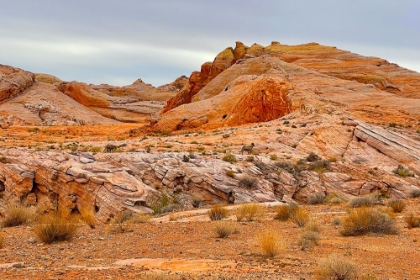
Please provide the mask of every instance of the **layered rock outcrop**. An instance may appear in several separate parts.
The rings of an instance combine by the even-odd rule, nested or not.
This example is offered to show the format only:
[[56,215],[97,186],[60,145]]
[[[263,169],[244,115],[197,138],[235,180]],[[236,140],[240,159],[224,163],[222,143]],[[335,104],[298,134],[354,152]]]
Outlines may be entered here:
[[0,102],[1,102],[14,97],[20,94],[26,89],[34,84],[35,80],[35,74],[20,69],[7,66],[0,64]]

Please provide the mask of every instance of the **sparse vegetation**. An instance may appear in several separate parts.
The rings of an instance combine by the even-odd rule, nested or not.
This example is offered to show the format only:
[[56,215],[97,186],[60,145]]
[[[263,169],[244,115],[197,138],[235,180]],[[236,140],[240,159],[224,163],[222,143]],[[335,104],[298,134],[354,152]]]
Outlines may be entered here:
[[379,199],[378,195],[372,194],[370,195],[369,195],[357,197],[352,198],[348,203],[350,207],[354,208],[363,207],[371,207],[379,203]]
[[404,218],[404,220],[407,224],[407,228],[411,229],[412,228],[420,227],[420,216],[416,216],[412,213],[409,214],[409,215]]
[[249,162],[253,162],[254,160],[254,156],[250,155],[248,157],[247,155],[246,161]]
[[233,164],[234,163],[237,161],[236,156],[230,152],[228,152],[222,159],[222,160]]
[[285,251],[286,247],[284,242],[281,237],[276,231],[272,230],[266,230],[259,234],[258,239],[263,255],[267,256],[268,257],[273,257]]
[[6,216],[4,220],[2,222],[2,227],[12,227],[21,225],[26,224],[32,220],[34,216],[34,211],[30,208],[20,204],[15,204],[11,203],[6,206]]
[[411,189],[409,193],[409,197],[413,198],[417,198],[420,197],[420,189],[418,188],[414,189]]
[[235,172],[232,170],[227,170],[225,174],[229,177],[233,178],[235,176]]
[[372,208],[363,207],[351,210],[349,214],[342,219],[342,226],[343,228],[341,232],[342,236],[351,236],[364,234],[369,232],[374,233],[391,234],[395,234],[398,232],[396,227],[395,222],[389,215],[380,212]]
[[248,189],[254,189],[258,188],[258,181],[256,178],[246,175],[241,178],[238,183],[238,187]]
[[71,239],[76,233],[79,227],[77,220],[74,216],[67,217],[62,215],[58,213],[50,213],[42,216],[38,219],[33,229],[34,233],[40,241],[45,243],[50,244],[57,241],[63,241]]
[[326,196],[325,196],[324,192],[317,192],[308,197],[308,199],[307,203],[313,205],[318,204],[322,204],[325,200]]
[[261,205],[254,203],[250,203],[252,204],[244,204],[240,206],[236,209],[236,217],[238,222],[242,221],[243,220],[250,221],[259,220],[264,214],[264,207]]
[[298,245],[301,246],[302,249],[306,249],[310,248],[315,245],[319,245],[319,234],[318,232],[310,231],[303,231],[300,236],[300,238],[298,241]]
[[355,264],[337,255],[332,255],[328,257],[323,259],[319,262],[318,266],[314,272],[316,279],[321,280],[353,280],[357,279],[357,270]]
[[150,221],[151,217],[149,214],[133,214],[133,215],[130,221],[135,224],[146,223]]
[[291,220],[300,227],[304,227],[309,221],[310,217],[309,216],[309,212],[305,209],[299,207],[299,208],[290,215]]
[[320,159],[320,157],[316,154],[312,152],[311,152],[306,159],[306,160],[310,162],[314,162]]
[[0,232],[0,249],[2,249],[4,245],[5,241],[3,234]]
[[1,156],[0,159],[0,163],[6,164],[11,163],[10,159],[6,158],[8,157]]
[[278,156],[274,154],[272,154],[271,156],[270,154],[270,159],[274,161],[278,160]]
[[227,222],[221,221],[216,223],[214,230],[217,235],[218,238],[226,238],[230,236],[235,230],[233,225],[231,222]]
[[219,205],[213,205],[208,212],[208,215],[211,220],[221,220],[228,217],[229,211],[226,207]]
[[164,193],[159,197],[152,203],[151,208],[153,210],[154,214],[161,214],[170,212],[176,209],[177,207],[177,202],[175,198],[165,193]]
[[129,230],[127,229],[126,225],[128,220],[129,221],[133,216],[133,213],[128,211],[123,211],[119,213],[118,213],[116,217],[112,220],[111,219],[110,228],[110,232],[115,233],[123,233]]
[[404,177],[414,177],[414,172],[407,168],[406,168],[403,166],[399,164],[398,166],[393,172],[398,175]]
[[403,211],[405,209],[406,205],[404,201],[400,199],[394,199],[396,200],[391,200],[388,202],[388,206],[391,207],[394,213],[399,213]]

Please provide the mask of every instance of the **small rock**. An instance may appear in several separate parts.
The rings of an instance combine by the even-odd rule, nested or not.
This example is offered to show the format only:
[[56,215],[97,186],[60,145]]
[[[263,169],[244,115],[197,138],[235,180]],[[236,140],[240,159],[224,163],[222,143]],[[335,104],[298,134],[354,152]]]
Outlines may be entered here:
[[35,244],[37,241],[34,237],[30,237],[28,240],[29,243]]

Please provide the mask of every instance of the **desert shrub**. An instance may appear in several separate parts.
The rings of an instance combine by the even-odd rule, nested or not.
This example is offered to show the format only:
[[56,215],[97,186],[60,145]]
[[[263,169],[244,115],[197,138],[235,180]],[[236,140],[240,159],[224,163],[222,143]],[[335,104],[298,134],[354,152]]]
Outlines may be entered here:
[[122,233],[128,231],[127,227],[126,226],[126,222],[130,220],[133,216],[134,215],[132,212],[126,211],[122,211],[116,215],[111,221],[110,226],[111,226],[110,231],[110,232],[115,233]]
[[229,177],[232,177],[233,178],[235,174],[236,173],[232,170],[227,170],[225,174]]
[[2,222],[2,227],[12,227],[21,225],[29,223],[34,216],[34,211],[30,208],[20,204],[8,204],[6,207],[6,216],[4,220]]
[[339,217],[335,217],[332,222],[333,225],[337,226],[341,224],[341,219]]
[[412,214],[411,212],[409,215],[404,218],[404,220],[407,224],[407,226],[409,229],[413,228],[420,227],[420,216],[414,216],[413,212]]
[[263,216],[264,212],[264,207],[258,204],[254,203],[250,204],[245,204],[238,207],[235,214],[238,222],[242,221],[244,219],[247,221],[252,221],[260,219]]
[[229,222],[217,222],[217,223],[215,226],[214,230],[217,235],[218,238],[226,238],[230,236],[234,231],[234,229],[233,225]]
[[409,197],[413,198],[417,198],[420,197],[420,189],[418,188],[416,189],[411,189],[409,193]]
[[254,189],[258,187],[258,181],[256,178],[246,175],[240,179],[238,183],[238,187],[248,189]]
[[302,249],[307,249],[315,245],[319,245],[319,232],[311,231],[306,231],[306,230],[301,233],[300,238],[298,241],[298,245],[301,246]]
[[277,219],[281,221],[285,221],[289,219],[290,215],[290,208],[288,204],[283,204],[278,206],[277,205],[275,219]]
[[76,233],[79,227],[77,220],[74,216],[66,217],[63,216],[58,213],[50,213],[42,216],[38,219],[33,229],[35,234],[39,240],[45,243],[50,244],[56,241],[63,241],[71,239]]
[[313,221],[311,221],[307,223],[304,228],[304,231],[311,231],[320,233],[321,229],[319,224]]
[[0,158],[0,163],[5,163],[3,164],[11,163],[10,159],[6,158],[8,157],[2,156]]
[[369,232],[374,233],[393,234],[397,234],[397,229],[394,220],[388,215],[371,208],[361,207],[363,208],[359,208],[351,210],[349,214],[342,219],[342,226],[343,228],[341,232],[342,236],[351,236],[364,234]]
[[332,255],[323,259],[319,262],[318,266],[314,272],[316,279],[321,280],[331,280],[329,279],[338,280],[353,280],[357,279],[357,269],[355,264],[337,255]]
[[281,237],[276,231],[272,230],[267,230],[265,231],[264,231],[258,235],[258,239],[262,253],[266,256],[269,257],[273,257],[285,251],[286,247]]
[[91,229],[95,228],[96,220],[93,209],[90,210],[84,209],[80,211],[81,216],[84,223],[85,222]]
[[160,132],[161,136],[166,137],[171,135],[171,131],[164,130]]
[[278,156],[274,154],[272,154],[271,156],[270,154],[270,159],[274,161],[278,160]]
[[221,220],[228,217],[229,211],[226,207],[219,205],[213,205],[208,212],[208,215],[211,220]]
[[224,161],[231,163],[233,163],[237,161],[236,156],[230,152],[229,152],[221,159]]
[[330,162],[327,160],[317,160],[317,161],[310,163],[308,169],[311,170],[315,171],[319,173],[324,172],[330,170]]
[[131,222],[135,224],[144,223],[146,223],[150,221],[151,217],[149,214],[133,214],[132,219],[131,217]]
[[344,201],[342,199],[338,197],[335,197],[329,200],[330,205],[331,204],[340,204]]
[[311,152],[306,159],[306,160],[310,162],[314,162],[320,159],[320,157],[314,153],[312,152]]
[[325,192],[318,192],[309,196],[308,199],[307,203],[313,205],[318,204],[322,204],[324,201],[326,197],[324,193]]
[[254,156],[250,155],[248,157],[247,155],[246,161],[249,162],[253,162],[254,160]]
[[177,203],[176,199],[172,197],[165,193],[162,193],[162,195],[156,199],[155,199],[151,205],[151,209],[153,210],[154,214],[161,214],[170,212],[176,209],[177,207]]
[[403,166],[399,164],[398,166],[393,172],[398,175],[404,177],[414,177],[414,172]]
[[400,199],[394,199],[396,200],[391,200],[388,202],[388,206],[391,207],[394,213],[399,213],[403,211],[405,209],[406,205],[404,201]]
[[5,241],[4,237],[2,233],[0,233],[0,249],[2,249],[4,245]]
[[306,210],[302,208],[298,208],[295,212],[290,215],[290,217],[294,223],[298,225],[300,227],[304,227],[309,221],[309,212]]
[[363,207],[370,207],[375,205],[379,203],[379,201],[378,196],[373,194],[374,195],[369,195],[365,196],[357,197],[352,198],[348,203],[350,207],[354,208]]

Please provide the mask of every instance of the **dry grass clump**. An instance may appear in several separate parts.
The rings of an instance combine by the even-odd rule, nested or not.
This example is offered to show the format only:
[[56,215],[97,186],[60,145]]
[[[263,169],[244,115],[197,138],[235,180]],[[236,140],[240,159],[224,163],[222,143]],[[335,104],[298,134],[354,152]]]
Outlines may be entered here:
[[213,205],[208,212],[208,215],[211,220],[221,220],[228,217],[229,211],[227,208],[221,205]]
[[276,211],[275,219],[277,219],[281,221],[285,221],[289,219],[291,216],[299,207],[296,203],[292,202],[290,202],[290,203],[277,206]]
[[5,243],[4,237],[2,233],[0,233],[0,249],[2,249],[4,245],[4,241]]
[[229,222],[217,222],[216,226],[215,226],[214,230],[217,235],[218,238],[225,238],[229,237],[232,233],[234,233],[236,229],[235,228],[233,224]]
[[93,229],[95,228],[96,220],[96,219],[94,215],[93,208],[92,211],[86,210],[81,210],[80,213],[81,216],[83,221],[91,228]]
[[236,162],[237,160],[235,155],[230,152],[229,152],[221,159],[224,161],[228,162],[232,164]]
[[398,233],[394,220],[388,215],[371,208],[367,208],[363,207],[363,208],[354,209],[350,211],[349,215],[344,217],[342,220],[342,226],[343,228],[341,232],[342,236],[351,236],[364,234],[369,232],[373,233],[394,234]]
[[419,227],[420,227],[420,216],[414,216],[413,212],[412,214],[411,212],[409,215],[404,218],[404,219],[407,224],[408,229]]
[[420,189],[418,188],[416,189],[414,189],[410,190],[409,195],[409,197],[413,198],[417,198],[420,197]]
[[233,178],[235,176],[235,172],[232,170],[227,170],[225,174],[229,177]]
[[352,198],[348,203],[350,207],[354,208],[363,207],[370,207],[375,205],[379,203],[379,199],[377,195],[373,194],[365,196],[357,197]]
[[176,280],[185,279],[182,277],[177,275],[173,275],[161,273],[151,273],[143,275],[142,275],[141,279],[148,280]]
[[123,211],[119,213],[118,213],[116,217],[111,221],[110,226],[110,232],[113,233],[123,233],[129,231],[131,231],[126,227],[127,221],[129,221],[132,217],[133,219],[133,213],[128,211]]
[[398,175],[404,177],[414,177],[414,172],[407,168],[406,168],[403,166],[399,164],[398,166],[393,172]]
[[144,223],[146,223],[150,221],[151,217],[149,214],[134,214],[131,219],[131,222],[135,224]]
[[309,222],[310,216],[309,218],[309,213],[306,209],[300,208],[298,208],[290,217],[293,222],[296,223],[299,227],[303,227]]
[[298,245],[301,246],[301,250],[310,248],[315,245],[319,245],[319,234],[318,232],[310,231],[303,231],[298,242]]
[[285,204],[277,206],[276,211],[275,219],[277,219],[281,221],[285,221],[289,219],[290,215],[290,208],[288,204]]
[[261,219],[264,214],[264,207],[258,204],[254,203],[250,204],[245,204],[238,207],[235,213],[238,222],[243,221],[241,220],[252,221]]
[[286,247],[284,242],[283,242],[282,238],[276,231],[272,230],[267,230],[265,231],[264,231],[258,235],[258,239],[262,253],[266,256],[269,257],[273,257],[285,251]]
[[324,192],[317,192],[308,197],[308,199],[307,203],[311,205],[321,204],[325,201],[326,197],[326,194],[325,196]]
[[396,200],[391,200],[388,202],[388,206],[391,207],[394,213],[399,213],[403,211],[405,209],[406,205],[404,201],[400,199],[394,199]]
[[248,189],[254,189],[258,187],[258,181],[256,178],[249,176],[244,176],[239,180],[238,187]]
[[323,259],[319,262],[318,266],[314,272],[316,279],[321,280],[329,280],[331,279],[336,280],[353,280],[357,279],[357,269],[355,264],[337,255],[332,255]]
[[79,227],[78,220],[74,216],[70,216],[70,218],[65,217],[57,213],[50,213],[42,216],[38,219],[33,229],[35,234],[39,240],[45,243],[50,244],[56,241],[63,241],[71,239],[76,233]]
[[29,223],[34,217],[34,213],[33,209],[30,208],[20,204],[15,204],[11,203],[6,206],[6,215],[5,219],[1,222],[2,227],[12,227],[21,225]]

